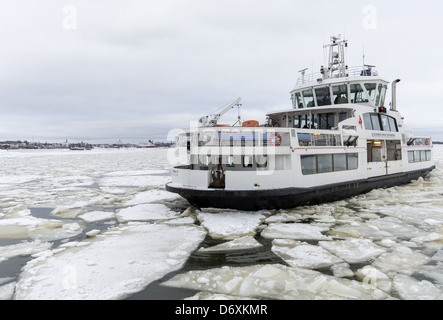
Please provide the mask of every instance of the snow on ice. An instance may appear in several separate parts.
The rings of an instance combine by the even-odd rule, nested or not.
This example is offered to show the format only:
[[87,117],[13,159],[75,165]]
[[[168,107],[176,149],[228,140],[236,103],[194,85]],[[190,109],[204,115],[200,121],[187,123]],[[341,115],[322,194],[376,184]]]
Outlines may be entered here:
[[179,269],[204,238],[206,233],[196,226],[172,226],[157,224],[132,224],[116,227],[101,235],[96,236],[93,241],[87,243],[83,246],[77,246],[59,252],[47,251],[28,263],[23,269],[17,282],[15,294],[15,299],[118,299],[142,289],[151,282],[162,277],[171,271]]

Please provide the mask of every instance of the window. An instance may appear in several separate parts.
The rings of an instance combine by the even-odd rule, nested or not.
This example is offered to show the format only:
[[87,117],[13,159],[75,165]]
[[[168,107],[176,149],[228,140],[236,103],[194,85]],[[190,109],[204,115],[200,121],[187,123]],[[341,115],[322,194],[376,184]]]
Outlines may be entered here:
[[426,150],[426,161],[431,161],[432,159],[431,155],[431,151],[430,150]]
[[232,155],[228,156],[227,167],[235,167],[234,157],[235,156]]
[[348,170],[354,170],[358,169],[358,155],[357,153],[353,153],[351,154],[347,154],[348,166]]
[[325,114],[319,114],[318,117],[319,119],[318,124],[318,128],[321,129],[332,129],[330,128],[334,127],[334,114],[332,113],[329,113]]
[[301,117],[299,116],[294,116],[293,121],[293,127],[296,128],[301,128]]
[[371,118],[372,126],[373,130],[381,131],[381,130],[378,114],[370,114]]
[[303,96],[304,104],[304,106],[308,108],[316,106],[314,104],[313,90],[306,90],[302,92]]
[[386,85],[379,85],[378,91],[378,95],[376,101],[376,106],[384,106],[385,96],[386,95],[387,87]]
[[332,160],[332,154],[329,154],[325,155],[318,155],[317,158],[317,165],[318,173],[324,173],[331,172],[333,171]]
[[429,150],[422,150],[418,151],[408,151],[408,159],[409,163],[431,161],[432,157],[431,151]]
[[323,87],[315,89],[315,91],[317,102],[317,106],[320,106],[331,105],[331,100],[329,87]]
[[377,92],[376,87],[377,89],[377,84],[375,83],[367,83],[366,82],[365,87],[368,93],[371,100],[375,102],[376,98],[376,94]]
[[316,157],[317,156],[302,156],[301,159],[301,163],[302,171],[303,175],[307,175],[314,174],[317,172]]
[[343,104],[348,103],[348,92],[347,85],[343,84],[343,85],[334,86],[332,87],[333,93],[333,98],[334,104]]
[[391,131],[396,132],[398,132],[398,129],[396,123],[396,119],[391,117],[388,117],[388,119]]
[[347,170],[347,155],[345,154],[334,154],[334,171],[343,171]]
[[302,174],[307,175],[318,174],[332,172],[337,172],[349,170],[354,170],[358,169],[358,153],[352,153],[350,154],[329,154],[317,155],[301,156]]
[[388,116],[384,114],[368,113],[364,114],[363,115],[363,120],[365,127],[366,130],[372,130],[398,132],[398,128],[397,126],[396,119],[392,117]]
[[302,97],[301,99],[301,94],[302,93],[298,92],[292,95],[293,103],[293,108],[296,109],[303,108]]
[[365,114],[363,114],[363,120],[365,125],[365,129],[368,130],[373,130],[371,118],[371,114],[367,113]]
[[387,116],[383,114],[381,114],[380,117],[381,122],[383,131],[391,131],[389,124],[388,116]]
[[361,103],[368,102],[368,100],[364,91],[360,84],[351,84],[350,87],[351,99],[351,103]]

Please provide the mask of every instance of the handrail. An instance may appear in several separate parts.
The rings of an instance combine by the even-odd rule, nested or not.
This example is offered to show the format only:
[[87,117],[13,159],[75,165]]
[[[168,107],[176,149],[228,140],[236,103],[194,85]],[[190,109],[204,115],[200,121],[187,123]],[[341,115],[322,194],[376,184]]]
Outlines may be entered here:
[[315,73],[307,74],[297,79],[296,86],[301,86],[301,85],[316,81],[319,79],[323,80],[334,79],[349,77],[359,77],[359,76],[363,77],[378,76],[378,71],[372,68],[369,68],[365,66],[354,66],[356,67],[351,67],[347,69],[345,75],[341,75],[340,73],[335,74],[334,73],[332,77],[328,77],[327,73],[323,73],[319,72]]

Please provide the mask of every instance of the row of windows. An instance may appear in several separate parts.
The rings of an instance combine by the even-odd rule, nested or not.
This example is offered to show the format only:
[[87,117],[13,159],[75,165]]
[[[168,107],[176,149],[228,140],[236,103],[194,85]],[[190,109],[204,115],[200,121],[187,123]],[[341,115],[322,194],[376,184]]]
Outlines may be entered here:
[[313,155],[301,156],[301,161],[302,171],[303,175],[309,175],[322,173],[335,172],[350,170],[354,170],[358,169],[358,153],[351,153],[349,154],[335,154]]
[[294,116],[293,125],[294,128],[300,128],[321,129],[326,129],[324,130],[330,129],[336,126],[339,122],[344,121],[347,117],[347,112],[342,112],[337,114],[335,113],[327,113],[307,115],[308,114]]
[[292,94],[291,98],[293,102],[293,109],[308,108],[316,106],[321,106],[342,104],[349,103],[366,103],[371,100],[376,106],[384,106],[385,96],[386,96],[387,86],[383,84],[371,83],[365,83],[364,88],[358,83],[351,84],[344,84],[320,87],[313,89],[309,89],[298,92]]
[[431,151],[429,150],[417,150],[415,151],[408,151],[408,159],[409,163],[431,161]]
[[367,114],[363,114],[363,120],[365,125],[365,129],[368,130],[387,131],[398,132],[398,128],[397,126],[396,119],[392,117],[388,116],[384,114],[370,113],[365,113]]

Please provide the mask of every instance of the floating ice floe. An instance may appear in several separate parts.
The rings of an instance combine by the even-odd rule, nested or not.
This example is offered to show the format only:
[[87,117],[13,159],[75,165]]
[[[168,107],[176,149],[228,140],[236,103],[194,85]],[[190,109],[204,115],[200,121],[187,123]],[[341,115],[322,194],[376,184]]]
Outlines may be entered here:
[[386,251],[384,249],[375,244],[369,239],[348,239],[346,240],[324,241],[320,241],[319,244],[321,247],[332,253],[342,259],[348,263],[355,263],[364,262],[377,257]]
[[396,291],[402,300],[443,300],[443,295],[440,289],[430,282],[425,280],[419,281],[405,275],[401,275],[394,276],[393,286]]
[[4,246],[0,246],[0,263],[9,259],[10,258],[18,256],[27,256],[43,251],[47,250],[52,247],[52,243],[46,242],[41,242],[38,240],[33,242],[27,241],[12,245]]
[[136,205],[148,203],[156,201],[164,200],[169,199],[174,199],[180,197],[178,194],[169,192],[164,190],[156,189],[152,189],[147,191],[138,193],[134,196],[134,198],[124,203],[124,205],[130,206],[131,205]]
[[331,266],[331,265],[343,262],[343,260],[335,256],[321,247],[315,245],[311,245],[306,243],[288,239],[275,239],[272,243],[272,251],[282,258],[287,263],[291,266],[305,268],[313,269]]
[[109,231],[95,237],[84,246],[68,247],[56,253],[50,251],[27,263],[23,268],[16,286],[15,299],[119,299],[141,290],[151,282],[162,277],[172,271],[180,269],[191,253],[201,242],[207,234],[198,226],[172,226],[157,224],[132,223],[113,228]]
[[0,219],[0,237],[14,239],[29,238],[34,239],[38,239],[42,241],[48,241],[66,238],[74,236],[82,232],[82,227],[78,224],[68,223],[60,220],[50,219],[43,219],[30,216],[24,216],[26,217],[6,219],[8,218]]
[[100,211],[92,211],[79,215],[78,217],[89,223],[99,221],[111,219],[116,217],[115,216],[114,212]]
[[333,240],[327,236],[326,236],[321,233],[329,230],[329,226],[321,225],[316,225],[300,223],[276,223],[270,225],[262,231],[261,236],[267,238],[276,239],[280,238],[281,239],[308,240]]
[[206,270],[195,270],[177,275],[162,284],[166,286],[192,289],[217,294],[256,298],[289,300],[294,299],[387,299],[389,295],[378,289],[354,280],[340,279],[325,275],[319,272],[295,267],[288,267],[281,265],[257,265],[248,267],[225,267]]
[[230,211],[219,209],[212,209],[210,208],[198,213],[197,217],[203,227],[207,229],[210,236],[214,238],[231,239],[247,235],[254,235],[256,230],[269,212],[265,211],[253,212]]
[[251,236],[244,236],[221,244],[209,247],[203,248],[201,248],[197,251],[202,252],[214,252],[223,251],[240,250],[258,248],[262,247],[262,244],[261,244]]
[[0,278],[0,301],[5,300],[10,300],[12,297],[14,293],[16,283],[10,278]]
[[130,207],[122,209],[116,213],[117,218],[121,221],[140,221],[153,220],[170,219],[177,218],[178,214],[162,204],[141,204]]
[[423,265],[427,263],[430,259],[429,257],[417,251],[411,250],[410,248],[403,246],[397,246],[394,250],[382,254],[374,261],[373,265],[384,273],[389,275],[394,273],[402,273],[406,275],[412,275],[414,272],[419,270]]

